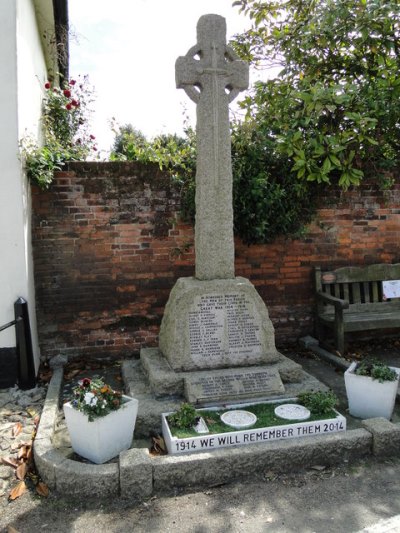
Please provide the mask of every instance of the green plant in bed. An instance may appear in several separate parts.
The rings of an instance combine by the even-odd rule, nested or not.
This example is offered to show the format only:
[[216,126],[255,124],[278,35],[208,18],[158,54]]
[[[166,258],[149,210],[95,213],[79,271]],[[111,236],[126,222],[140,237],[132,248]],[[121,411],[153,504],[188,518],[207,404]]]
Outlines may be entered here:
[[[258,420],[250,429],[254,429],[298,423],[296,420],[290,421],[277,417],[274,411],[277,406],[283,403],[290,403],[286,402],[266,403],[255,404],[243,407],[238,407],[235,409],[244,409],[256,415]],[[228,426],[222,422],[220,418],[223,413],[231,409],[222,408],[217,410],[196,410],[196,417],[203,417],[208,427],[211,434],[226,433],[235,431],[232,427]],[[328,393],[318,393],[320,399],[319,402],[332,405],[330,409],[326,408],[317,412],[309,407],[311,415],[307,422],[322,420],[329,418],[336,418],[336,413],[333,409],[337,402],[336,396],[332,392]],[[194,437],[199,435],[192,427],[180,428],[171,423],[171,418],[175,415],[169,415],[168,420],[172,435],[177,438],[187,438]],[[308,394],[308,398],[312,398],[316,393],[312,392]],[[304,405],[302,400],[297,402],[289,402],[292,403],[298,403]],[[318,405],[318,401],[314,400],[314,404]],[[323,398],[326,402],[321,402]],[[325,398],[326,394],[329,400]]]

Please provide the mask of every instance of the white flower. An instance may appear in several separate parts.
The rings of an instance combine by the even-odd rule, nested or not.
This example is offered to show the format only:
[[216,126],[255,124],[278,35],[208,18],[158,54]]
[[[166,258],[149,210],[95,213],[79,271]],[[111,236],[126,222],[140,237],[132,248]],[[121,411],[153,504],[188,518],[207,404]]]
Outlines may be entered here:
[[85,403],[88,405],[96,406],[98,400],[97,399],[93,393],[89,392],[85,394],[84,399]]

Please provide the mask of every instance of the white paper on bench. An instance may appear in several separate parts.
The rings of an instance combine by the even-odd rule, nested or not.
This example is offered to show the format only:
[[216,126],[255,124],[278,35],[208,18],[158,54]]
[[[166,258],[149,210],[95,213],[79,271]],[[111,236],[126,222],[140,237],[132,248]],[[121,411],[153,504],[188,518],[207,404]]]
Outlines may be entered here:
[[384,299],[399,298],[400,298],[400,280],[392,280],[388,281],[382,281],[382,285],[383,295]]

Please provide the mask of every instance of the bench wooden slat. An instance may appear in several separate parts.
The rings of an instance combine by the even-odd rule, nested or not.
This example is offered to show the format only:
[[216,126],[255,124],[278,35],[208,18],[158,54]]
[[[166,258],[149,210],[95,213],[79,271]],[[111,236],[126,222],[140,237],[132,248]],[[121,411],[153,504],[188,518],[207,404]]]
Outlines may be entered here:
[[361,301],[360,284],[358,283],[352,283],[352,302],[350,303],[360,303]]
[[334,293],[333,295],[338,298],[340,298],[341,297],[340,292],[340,288],[339,284],[335,284],[334,287]]
[[[371,265],[364,267],[342,267],[332,271],[322,273],[323,277],[329,275],[334,276],[334,280],[329,283],[336,283],[372,281],[393,280],[400,279],[400,263],[398,264],[383,264]],[[324,280],[322,283],[326,283]]]
[[369,303],[370,301],[369,286],[369,282],[367,281],[368,282],[363,282],[363,286],[364,300],[365,303]]
[[[400,299],[383,300],[382,281],[400,280],[400,263],[398,264],[380,264],[363,267],[342,267],[332,271],[322,272],[320,267],[316,267],[315,274],[316,290],[336,298],[331,301],[317,297],[317,318],[316,322],[317,336],[323,340],[324,335],[323,326],[327,326],[334,331],[336,347],[340,353],[344,351],[344,332],[396,327],[400,327]],[[348,307],[344,304],[348,301]]]
[[344,283],[343,286],[343,299],[350,301],[350,297],[349,284],[348,283]]
[[374,281],[371,283],[372,287],[372,301],[375,302],[379,302],[379,293],[378,282],[376,281]]

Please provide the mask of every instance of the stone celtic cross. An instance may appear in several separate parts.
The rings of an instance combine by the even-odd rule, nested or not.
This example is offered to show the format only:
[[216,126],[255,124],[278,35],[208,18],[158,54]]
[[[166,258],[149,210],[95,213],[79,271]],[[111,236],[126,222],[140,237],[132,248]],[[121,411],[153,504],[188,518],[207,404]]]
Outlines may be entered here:
[[190,49],[186,55],[176,60],[176,83],[178,88],[183,88],[187,94],[197,105],[197,124],[196,128],[197,150],[195,246],[196,255],[196,278],[201,280],[224,279],[234,278],[234,256],[231,154],[229,117],[229,104],[240,92],[248,87],[248,64],[239,60],[234,51],[226,43],[226,23],[223,17],[211,14],[202,16],[197,23],[197,44]]

